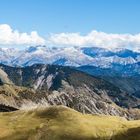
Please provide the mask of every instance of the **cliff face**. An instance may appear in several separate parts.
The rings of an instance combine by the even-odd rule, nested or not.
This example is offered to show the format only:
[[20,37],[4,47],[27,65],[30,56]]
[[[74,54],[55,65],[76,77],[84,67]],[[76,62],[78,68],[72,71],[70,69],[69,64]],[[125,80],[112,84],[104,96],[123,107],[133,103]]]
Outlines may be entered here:
[[60,105],[64,105],[75,109],[81,112],[86,113],[108,114],[113,115],[123,116],[130,119],[132,118],[137,119],[140,115],[139,110],[129,108],[138,108],[140,102],[139,98],[137,98],[122,91],[117,87],[110,83],[102,79],[95,77],[89,75],[82,72],[80,72],[69,67],[56,66],[50,65],[34,65],[29,67],[19,68],[2,65],[0,67],[3,72],[8,76],[0,81],[2,82],[0,89],[0,103],[12,106],[19,108],[29,108],[37,106]]

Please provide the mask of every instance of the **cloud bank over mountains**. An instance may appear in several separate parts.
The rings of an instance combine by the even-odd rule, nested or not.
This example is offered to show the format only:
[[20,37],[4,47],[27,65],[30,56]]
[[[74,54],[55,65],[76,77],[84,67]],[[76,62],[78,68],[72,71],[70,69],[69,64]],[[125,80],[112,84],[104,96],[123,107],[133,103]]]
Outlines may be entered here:
[[30,34],[26,33],[21,33],[17,30],[13,30],[9,25],[5,24],[0,24],[0,45],[34,45],[45,44],[45,39],[44,39],[38,35],[39,34],[35,31],[32,31]]
[[139,49],[140,47],[140,34],[133,35],[131,34],[112,34],[101,32],[99,32],[95,30],[92,31],[86,35],[83,36],[78,33],[67,33],[53,34],[49,37],[48,41],[55,46],[89,46],[93,46],[105,48],[109,49],[116,48],[124,48],[135,49]]
[[79,47],[92,46],[100,47],[109,49],[116,48],[126,48],[135,50],[139,50],[140,48],[140,33],[138,34],[133,35],[131,34],[114,34],[102,32],[97,32],[99,31],[94,30],[89,33],[85,35],[81,35],[80,33],[64,33],[54,34],[50,34],[48,38],[44,38],[38,35],[37,31],[33,31],[30,33],[22,33],[17,30],[13,30],[8,24],[0,24],[0,45],[29,45],[27,46],[34,45],[42,45],[60,47],[79,46]]

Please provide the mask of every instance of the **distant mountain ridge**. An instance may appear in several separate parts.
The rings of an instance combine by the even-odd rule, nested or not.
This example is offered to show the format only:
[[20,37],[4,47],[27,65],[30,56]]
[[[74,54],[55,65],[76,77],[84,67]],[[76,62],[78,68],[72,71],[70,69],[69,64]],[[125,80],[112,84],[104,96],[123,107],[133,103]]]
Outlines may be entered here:
[[[134,67],[139,67],[140,59],[140,52],[136,52],[128,49],[114,49],[110,50],[102,48],[94,47],[61,47],[63,48],[51,47],[51,48],[44,46],[32,46],[23,50],[3,48],[0,49],[0,63],[13,66],[28,66],[39,63],[46,64],[54,64],[66,66],[77,66],[75,67],[86,65],[94,66],[102,68],[107,68],[114,67],[114,65],[119,65],[123,66],[130,65],[137,65]],[[140,73],[139,70],[138,73]]]

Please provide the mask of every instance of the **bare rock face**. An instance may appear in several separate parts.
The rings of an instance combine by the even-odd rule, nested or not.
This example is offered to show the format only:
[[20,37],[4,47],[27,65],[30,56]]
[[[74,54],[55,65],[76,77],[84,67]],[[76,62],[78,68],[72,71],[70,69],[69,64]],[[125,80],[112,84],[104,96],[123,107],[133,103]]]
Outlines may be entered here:
[[0,83],[3,84],[12,84],[11,80],[9,79],[7,73],[5,73],[1,68],[0,71]]
[[46,106],[51,105],[64,105],[70,107],[83,113],[87,113],[102,114],[122,116],[131,119],[136,119],[140,118],[139,109],[133,109],[139,107],[140,103],[140,99],[120,90],[119,88],[108,82],[102,79],[95,77],[89,75],[69,67],[36,64],[32,66],[22,68],[18,67],[12,67],[1,65],[0,67],[7,75],[8,81],[10,81],[9,85],[6,83],[0,86],[0,103],[13,106],[19,108],[26,108],[26,109],[40,105]]

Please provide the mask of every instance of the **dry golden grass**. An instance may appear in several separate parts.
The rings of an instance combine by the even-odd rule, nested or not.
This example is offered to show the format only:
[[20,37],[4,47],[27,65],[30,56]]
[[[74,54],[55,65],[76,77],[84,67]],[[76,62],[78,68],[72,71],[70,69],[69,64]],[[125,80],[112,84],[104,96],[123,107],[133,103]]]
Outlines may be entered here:
[[100,115],[101,116],[95,115],[84,115],[78,112],[68,108],[61,106],[54,106],[52,107],[36,109],[28,111],[19,111],[7,113],[0,113],[0,140],[140,140],[140,121],[128,121],[123,118],[110,116]]

